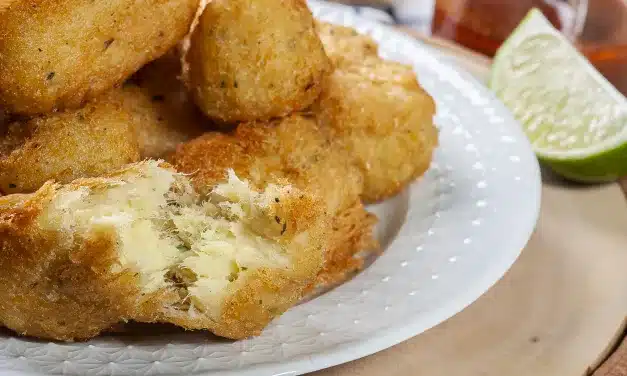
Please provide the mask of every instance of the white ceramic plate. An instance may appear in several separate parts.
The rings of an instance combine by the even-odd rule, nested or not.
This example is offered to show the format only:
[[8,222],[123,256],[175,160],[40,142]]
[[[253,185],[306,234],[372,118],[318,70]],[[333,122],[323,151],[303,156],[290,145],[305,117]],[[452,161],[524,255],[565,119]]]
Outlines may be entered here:
[[273,323],[257,338],[235,342],[216,339],[204,333],[176,333],[136,336],[105,336],[86,343],[56,344],[12,337],[9,333],[0,334],[0,374],[10,376],[53,374],[84,375],[295,375],[352,360],[386,348],[418,334],[450,317],[478,298],[506,272],[528,240],[537,219],[540,197],[540,180],[537,162],[524,136],[510,114],[488,91],[467,74],[445,64],[427,48],[413,39],[391,29],[359,18],[343,8],[312,2],[311,7],[318,18],[355,27],[360,31],[370,34],[379,42],[382,56],[413,65],[421,83],[437,101],[437,123],[441,130],[441,143],[430,171],[406,192],[372,209],[380,216],[378,235],[386,249],[385,253],[357,277],[322,296],[293,308]]

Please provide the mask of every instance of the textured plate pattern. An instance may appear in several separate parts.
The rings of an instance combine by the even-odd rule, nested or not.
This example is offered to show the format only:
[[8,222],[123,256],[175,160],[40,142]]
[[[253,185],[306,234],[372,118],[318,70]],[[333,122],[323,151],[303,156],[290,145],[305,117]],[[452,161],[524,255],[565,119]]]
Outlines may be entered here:
[[508,111],[484,88],[468,75],[442,63],[435,53],[412,39],[389,28],[365,20],[334,6],[311,2],[311,7],[318,18],[355,27],[360,31],[370,34],[380,43],[382,56],[415,66],[420,82],[437,101],[437,123],[441,130],[441,143],[430,171],[408,191],[385,203],[372,208],[381,218],[378,235],[387,249],[369,268],[352,280],[313,300],[295,307],[270,326],[260,337],[238,342],[219,340],[202,333],[178,333],[163,335],[104,337],[86,343],[54,344],[0,334],[0,374],[9,376],[52,374],[85,375],[236,375],[292,375],[323,368],[373,353],[416,335],[455,314],[476,299],[503,275],[519,254],[533,229],[539,209],[540,185],[538,166],[526,140]]

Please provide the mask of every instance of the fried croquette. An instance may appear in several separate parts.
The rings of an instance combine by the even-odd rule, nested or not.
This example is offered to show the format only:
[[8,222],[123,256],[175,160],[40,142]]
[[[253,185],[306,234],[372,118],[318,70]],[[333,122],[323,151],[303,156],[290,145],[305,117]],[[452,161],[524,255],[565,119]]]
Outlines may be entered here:
[[418,86],[413,91],[393,82],[380,82],[372,80],[366,76],[337,70],[328,81],[318,103],[314,108],[320,122],[334,129],[334,139],[355,157],[364,177],[362,200],[368,203],[377,202],[396,194],[428,169],[431,162],[433,152],[438,142],[438,132],[433,122],[435,104],[432,98]]
[[161,56],[187,34],[198,5],[198,0],[128,0],[106,1],[80,0],[24,0],[12,2],[0,15],[0,107],[4,107],[10,112],[31,115],[48,113],[54,110],[77,108],[87,100],[96,97],[123,81],[148,62]]
[[323,79],[330,71],[330,63],[314,27],[314,20],[304,0],[213,0],[206,6],[192,35],[186,57],[189,68],[189,86],[196,103],[210,118],[227,123],[242,121],[263,120],[282,116],[308,107],[319,95]]
[[98,176],[140,159],[139,146],[130,115],[124,108],[119,92],[113,91],[89,103],[82,109],[55,113],[32,119],[23,123],[13,122],[0,127],[0,190],[5,194],[21,192],[34,192],[49,180],[66,183],[80,177]]
[[346,66],[359,65],[366,59],[372,57],[378,57],[378,46],[372,38],[366,35],[360,34],[353,28],[337,25],[321,21],[315,21],[316,30],[323,44],[325,50],[328,56],[337,68],[342,68]]
[[139,147],[142,158],[160,158],[174,151],[178,144],[198,136],[214,127],[210,120],[205,117],[188,95],[187,89],[179,78],[181,74],[181,66],[180,57],[175,51],[171,51],[163,57],[149,64],[143,68],[121,87],[125,106],[133,117],[132,123],[138,134]]
[[419,84],[416,74],[410,66],[393,61],[383,60],[378,57],[367,57],[359,64],[348,64],[339,70],[346,73],[353,73],[366,79],[375,84],[390,84],[398,86],[410,91],[424,91]]
[[334,130],[333,138],[355,157],[364,177],[363,201],[367,203],[377,202],[396,194],[428,169],[431,162],[433,150],[438,145],[438,132],[432,121],[436,104],[426,91],[421,87],[411,66],[381,59],[378,55],[376,42],[368,36],[360,34],[352,28],[317,21],[316,28],[327,52],[337,69],[326,81],[320,97],[312,109],[321,124]]
[[104,177],[77,180],[67,185],[59,185],[49,182],[35,193],[10,195],[0,198],[0,323],[21,334],[43,338],[68,341],[88,339],[119,322],[130,320],[145,322],[170,322],[189,329],[206,329],[224,337],[241,338],[258,334],[273,319],[299,300],[322,266],[327,226],[321,203],[310,195],[290,186],[269,185],[262,191],[255,190],[231,172],[204,197],[196,193],[185,176],[156,161],[148,161],[130,165]]
[[264,122],[242,123],[230,134],[211,132],[180,146],[170,160],[179,171],[190,174],[194,186],[199,190],[207,189],[223,178],[227,166],[256,186],[285,181],[320,198],[325,202],[328,215],[332,218],[333,232],[330,236],[324,270],[319,275],[318,282],[324,284],[338,280],[361,266],[361,260],[353,256],[360,251],[377,247],[372,235],[372,229],[376,221],[375,217],[366,211],[359,199],[363,184],[363,180],[359,169],[353,165],[352,159],[344,150],[333,143],[325,129],[318,126],[314,119],[298,114],[294,114],[285,118]]

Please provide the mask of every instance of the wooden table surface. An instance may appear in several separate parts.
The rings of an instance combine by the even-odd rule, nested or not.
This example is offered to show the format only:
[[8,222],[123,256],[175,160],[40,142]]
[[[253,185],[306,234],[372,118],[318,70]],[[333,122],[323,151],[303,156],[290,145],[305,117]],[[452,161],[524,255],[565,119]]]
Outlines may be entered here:
[[[627,204],[620,184],[587,187],[567,185],[547,173],[544,180],[542,209],[537,229],[520,258],[503,279],[475,303],[446,322],[410,340],[384,351],[362,359],[315,373],[311,376],[377,376],[381,375],[478,376],[627,376],[627,342],[623,342],[627,311]],[[462,48],[437,39],[425,39],[428,43],[482,80],[489,72],[489,60]],[[0,0],[0,12],[6,5],[15,0]],[[621,185],[627,190],[627,181]]]
[[[577,186],[566,183],[544,170],[541,214],[535,233],[520,258],[502,280],[475,303],[443,324],[392,348],[362,359],[311,374],[317,376],[427,375],[432,376],[579,376],[584,375],[605,376],[627,376],[627,342],[618,347],[624,335],[627,313],[627,204],[621,185],[617,183],[597,186]],[[438,50],[447,59],[471,72],[480,80],[485,80],[489,72],[490,60],[444,40],[418,37]]]

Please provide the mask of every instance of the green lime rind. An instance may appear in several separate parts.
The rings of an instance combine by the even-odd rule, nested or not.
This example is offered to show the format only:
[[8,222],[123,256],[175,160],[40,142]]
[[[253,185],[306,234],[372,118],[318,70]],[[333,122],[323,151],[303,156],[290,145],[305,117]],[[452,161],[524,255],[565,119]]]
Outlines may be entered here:
[[539,160],[559,175],[570,180],[583,183],[594,183],[611,182],[627,175],[627,143],[593,156],[580,159],[549,159],[538,156]]

